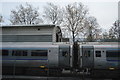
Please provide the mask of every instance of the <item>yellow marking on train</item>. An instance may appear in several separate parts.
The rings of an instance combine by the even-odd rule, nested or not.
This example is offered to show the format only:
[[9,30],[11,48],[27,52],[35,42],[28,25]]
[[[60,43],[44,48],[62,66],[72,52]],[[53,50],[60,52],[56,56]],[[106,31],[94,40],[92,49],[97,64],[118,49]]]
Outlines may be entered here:
[[45,68],[45,66],[38,66],[41,68]]
[[116,69],[112,67],[108,68],[111,70],[115,70]]

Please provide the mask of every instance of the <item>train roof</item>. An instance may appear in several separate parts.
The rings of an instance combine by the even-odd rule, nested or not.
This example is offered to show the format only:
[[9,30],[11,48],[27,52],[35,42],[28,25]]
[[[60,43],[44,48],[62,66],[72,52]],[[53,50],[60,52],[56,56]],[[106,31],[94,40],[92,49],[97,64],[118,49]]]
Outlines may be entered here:
[[67,44],[60,42],[62,43],[58,43],[46,42],[2,42],[4,43],[0,43],[1,47],[19,47],[17,48],[22,47],[27,47],[25,48],[30,47],[38,48],[41,47],[52,47],[65,46],[63,47],[68,46],[70,45],[68,44]]
[[[57,43],[49,42],[2,42],[0,43],[1,47],[51,47],[49,46],[54,47],[59,45],[62,46],[66,46],[73,45],[68,43],[62,42],[55,42]],[[83,43],[78,45],[83,46],[88,46],[101,47],[105,48],[106,47],[120,47],[118,43],[116,42],[117,43],[113,42],[115,43],[107,42],[109,43],[104,42],[106,43],[102,42],[103,43],[87,43],[83,44]]]
[[120,42],[83,42],[79,43],[80,48],[82,46],[94,46],[96,48],[110,48],[111,47],[112,48],[116,47],[114,48],[120,48],[119,43]]
[[96,45],[90,44],[92,45],[88,44],[90,45],[85,44],[84,45],[80,45],[80,47],[83,46],[93,46],[95,48],[120,48],[120,46],[117,44],[106,44]]
[[2,47],[19,47],[17,48],[22,47],[26,47],[24,48],[32,47],[36,48],[43,47],[58,47],[58,45],[52,45],[51,43],[43,44],[45,43],[40,43],[36,42],[38,43],[30,42],[19,42],[13,43],[9,42],[11,43],[8,42],[6,43],[2,43]]
[[77,44],[84,45],[118,45],[120,43],[118,42],[80,42]]

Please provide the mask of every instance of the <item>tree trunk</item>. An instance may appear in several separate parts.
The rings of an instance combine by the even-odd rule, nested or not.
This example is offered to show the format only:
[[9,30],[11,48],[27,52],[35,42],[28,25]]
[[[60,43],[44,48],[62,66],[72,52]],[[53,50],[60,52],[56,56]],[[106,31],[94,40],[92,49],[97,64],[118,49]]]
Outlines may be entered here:
[[73,41],[73,45],[75,41],[74,31],[72,31]]

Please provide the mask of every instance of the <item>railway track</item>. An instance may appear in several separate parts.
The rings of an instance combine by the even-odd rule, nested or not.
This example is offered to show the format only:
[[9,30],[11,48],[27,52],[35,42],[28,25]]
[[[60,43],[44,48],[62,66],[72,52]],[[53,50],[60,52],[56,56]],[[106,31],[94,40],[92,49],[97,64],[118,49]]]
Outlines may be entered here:
[[111,79],[95,79],[89,78],[83,77],[85,78],[81,77],[55,77],[41,76],[25,76],[21,75],[17,76],[9,75],[3,75],[1,80],[113,80]]

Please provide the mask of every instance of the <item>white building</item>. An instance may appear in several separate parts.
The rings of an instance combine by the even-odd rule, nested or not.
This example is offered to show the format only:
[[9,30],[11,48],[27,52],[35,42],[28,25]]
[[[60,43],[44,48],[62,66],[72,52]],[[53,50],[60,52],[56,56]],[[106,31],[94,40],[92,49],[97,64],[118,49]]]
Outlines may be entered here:
[[0,27],[0,31],[2,28],[2,33],[0,34],[2,37],[2,42],[54,42],[52,43],[57,42],[61,42],[62,40],[62,35],[61,30],[59,26],[51,25],[12,25],[8,26],[4,26]]

